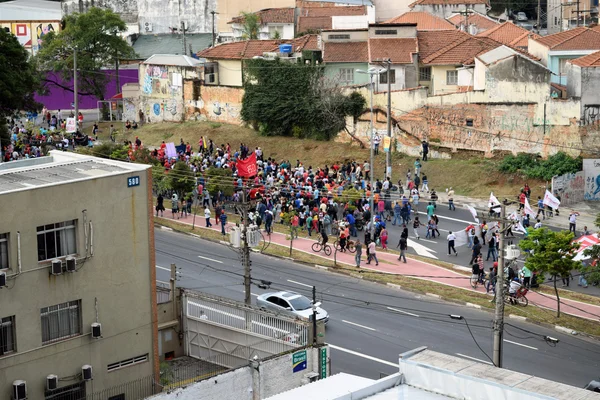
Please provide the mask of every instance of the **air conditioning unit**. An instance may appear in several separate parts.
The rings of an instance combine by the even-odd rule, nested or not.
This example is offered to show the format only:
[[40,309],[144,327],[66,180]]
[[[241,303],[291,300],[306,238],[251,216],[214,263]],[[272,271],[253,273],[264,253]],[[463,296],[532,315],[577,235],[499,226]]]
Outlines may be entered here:
[[13,383],[13,400],[23,400],[27,399],[27,388],[26,381],[20,380],[15,380]]
[[4,272],[0,272],[0,288],[5,287],[6,285],[6,274]]
[[102,337],[101,332],[101,324],[99,323],[93,323],[92,322],[91,327],[92,338],[98,339]]
[[153,31],[153,27],[151,23],[147,22],[144,25],[144,31],[147,32],[151,32]]
[[75,257],[70,256],[66,258],[66,271],[69,272],[75,272],[76,270],[76,261]]
[[57,389],[58,385],[58,376],[52,374],[47,376],[46,385],[47,390],[50,391]]
[[57,259],[53,260],[52,259],[51,270],[51,274],[54,275],[61,275],[62,273],[62,261]]
[[82,377],[84,381],[87,381],[92,380],[92,366],[88,365],[84,365],[83,367],[82,365]]

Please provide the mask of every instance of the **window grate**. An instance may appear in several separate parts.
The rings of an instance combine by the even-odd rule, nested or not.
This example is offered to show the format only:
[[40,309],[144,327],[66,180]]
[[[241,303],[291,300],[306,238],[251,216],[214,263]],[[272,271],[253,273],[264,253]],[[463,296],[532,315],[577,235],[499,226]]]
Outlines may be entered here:
[[10,267],[9,262],[9,234],[7,233],[4,233],[0,234],[0,269],[7,269]]
[[142,363],[148,361],[148,354],[144,354],[146,355],[143,355],[124,360],[111,364],[110,364],[106,367],[108,372],[133,365]]
[[81,335],[81,301],[77,300],[42,308],[40,312],[41,316],[42,334],[42,344],[45,345],[68,338]]
[[397,30],[392,30],[378,29],[380,30],[375,30],[375,35],[397,35]]
[[0,356],[10,353],[15,352],[15,316],[8,317],[0,318]]

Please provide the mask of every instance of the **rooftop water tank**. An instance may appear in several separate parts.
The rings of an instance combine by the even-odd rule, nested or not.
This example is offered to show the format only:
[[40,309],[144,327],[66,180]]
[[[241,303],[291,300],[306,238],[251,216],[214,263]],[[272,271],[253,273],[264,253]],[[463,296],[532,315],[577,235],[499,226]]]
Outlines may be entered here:
[[281,44],[283,45],[279,45],[279,49],[280,53],[292,53],[292,45],[290,44]]

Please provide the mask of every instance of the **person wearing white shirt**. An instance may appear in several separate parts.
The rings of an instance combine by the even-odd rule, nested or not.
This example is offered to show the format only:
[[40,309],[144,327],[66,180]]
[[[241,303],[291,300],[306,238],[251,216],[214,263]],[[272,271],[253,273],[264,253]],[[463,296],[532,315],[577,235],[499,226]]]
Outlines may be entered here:
[[212,226],[211,221],[210,223],[211,216],[211,212],[207,204],[204,211],[204,215],[206,220],[206,226],[207,228]]
[[448,247],[448,255],[451,255],[451,251],[453,251],[455,256],[459,255],[458,254],[455,248],[455,245],[456,235],[454,235],[452,231],[449,231],[449,234],[447,235]]
[[542,227],[542,224],[540,220],[538,219],[535,225],[534,224],[534,229],[537,229]]
[[572,211],[569,216],[569,231],[574,233],[574,235],[576,234],[575,229],[576,231],[576,218],[579,214],[578,212]]

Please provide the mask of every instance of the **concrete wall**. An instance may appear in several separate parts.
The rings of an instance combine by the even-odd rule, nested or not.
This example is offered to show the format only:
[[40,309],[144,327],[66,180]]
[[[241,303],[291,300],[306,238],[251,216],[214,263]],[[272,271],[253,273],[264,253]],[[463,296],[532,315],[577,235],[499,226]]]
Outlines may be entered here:
[[447,71],[452,71],[456,70],[456,66],[439,66],[435,65],[437,66],[432,66],[432,86],[433,88],[432,93],[436,95],[438,94],[442,94],[456,91],[458,85],[447,85]]
[[219,86],[202,86],[201,91],[201,99],[196,102],[200,115],[198,119],[235,124],[242,124],[240,116],[242,99],[244,92],[242,88]]
[[567,63],[567,71],[566,69],[567,77],[567,98],[576,97],[580,98],[582,94],[582,68],[579,66],[571,63]]
[[26,50],[35,55],[39,51],[44,36],[51,32],[59,33],[60,29],[60,20],[51,21],[45,20],[43,21],[25,21],[3,22],[0,23],[0,29],[8,29],[12,34],[16,36],[20,44],[24,46]]
[[376,11],[375,18],[377,22],[381,22],[410,11],[409,5],[414,1],[406,0],[374,0],[375,8]]
[[581,119],[583,125],[597,125],[600,120],[600,68],[590,68],[581,68],[581,107],[582,105]]
[[539,58],[541,63],[546,66],[548,66],[548,48],[530,37],[528,40],[528,52],[533,55]]
[[561,206],[565,207],[577,203],[582,202],[584,199],[585,177],[584,172],[581,171],[574,174],[572,173],[565,174],[558,176],[552,177],[552,192],[561,196]]
[[600,159],[583,159],[583,169],[585,177],[584,199],[588,201],[600,201]]
[[[92,365],[94,374],[93,391],[100,390],[153,374],[154,349],[153,344],[153,305],[156,301],[152,288],[155,275],[153,256],[154,249],[150,247],[152,227],[152,204],[149,198],[150,176],[145,170],[114,176],[0,195],[0,209],[12,211],[5,215],[2,232],[10,232],[10,257],[13,268],[17,266],[17,231],[21,233],[22,274],[11,283],[13,289],[0,291],[0,317],[15,316],[17,352],[0,357],[0,398],[9,399],[12,381],[19,379],[27,380],[29,399],[40,399],[44,397],[45,377],[51,373],[63,378],[81,373],[81,367],[86,364]],[[83,264],[79,263],[77,272],[53,276],[49,274],[49,262],[38,262],[36,226],[77,219],[77,257],[85,257],[83,209],[87,209],[87,220],[93,222],[93,237],[94,255]],[[42,345],[40,308],[81,299],[82,335],[52,344]],[[107,365],[147,353],[149,361],[107,373]],[[91,324],[97,320],[102,324],[102,339],[90,338]],[[131,176],[140,176],[140,186],[128,188],[126,179]],[[59,382],[60,387],[78,382],[77,379]],[[87,383],[88,394],[93,387]]]
[[369,68],[367,63],[326,63],[325,66],[325,76],[335,82],[339,82],[340,69],[352,69],[354,72],[353,76],[354,80],[347,85],[362,85],[369,84],[369,76],[370,75],[356,72],[357,68],[358,69],[365,71]]
[[218,68],[219,80],[218,84],[224,86],[236,86],[241,87],[243,83],[242,78],[242,60],[216,60],[218,63]]
[[[306,375],[310,373],[319,374],[319,348],[307,348],[306,353],[307,358],[305,370],[293,372],[292,355],[300,351],[291,352],[264,360],[251,361],[249,366],[245,366],[192,385],[184,389],[179,389],[152,397],[153,400],[195,400],[199,399],[208,400],[234,399],[239,400],[256,400],[270,397],[308,383]],[[327,348],[327,369],[326,376],[330,375],[329,348]]]
[[416,4],[412,9],[412,11],[421,11],[426,12],[444,19],[448,18],[454,14],[458,12],[463,11],[468,8],[478,13],[482,14],[487,15],[487,10],[485,4],[471,4],[467,5],[463,4],[456,4],[434,5],[426,5]]
[[295,6],[295,0],[208,0],[212,2],[214,1],[214,5],[208,8],[208,12],[215,10],[219,13],[215,17],[215,24],[218,32],[228,32],[231,30],[227,23],[229,21],[234,17],[239,16],[242,11],[249,12],[260,10],[266,8],[293,7]]

